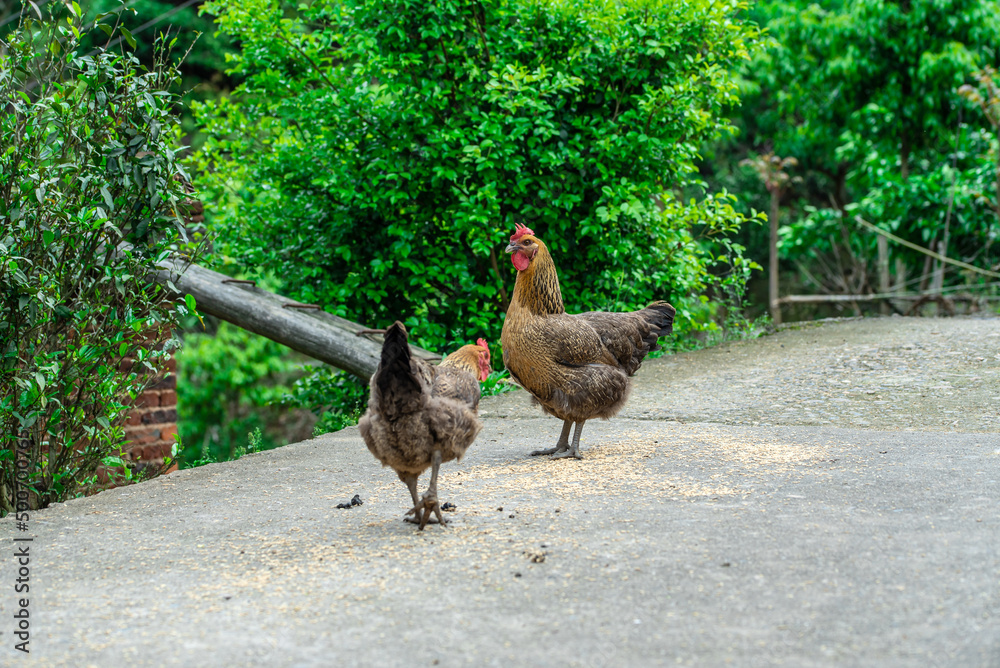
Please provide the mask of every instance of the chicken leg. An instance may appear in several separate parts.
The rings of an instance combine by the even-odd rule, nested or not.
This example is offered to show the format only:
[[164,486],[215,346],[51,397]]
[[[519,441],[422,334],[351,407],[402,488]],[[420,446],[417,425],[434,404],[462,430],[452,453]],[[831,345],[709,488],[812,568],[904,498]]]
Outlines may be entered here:
[[[436,491],[438,472],[442,459],[441,450],[435,450],[432,457],[432,472],[428,490],[419,501],[416,501],[414,492],[415,505],[406,515],[414,514],[414,518],[409,521],[415,521],[419,517],[419,529],[422,530],[428,522],[432,512],[442,526],[447,523],[442,514]],[[419,515],[422,509],[423,515]]]
[[[415,508],[421,504],[418,497],[417,488],[418,476],[413,474],[399,473],[400,479],[407,485]],[[404,521],[416,524],[420,524],[420,513],[413,516],[408,516],[414,511],[412,510],[405,514]],[[438,521],[432,518],[428,523],[435,523]]]
[[565,420],[559,440],[554,448],[531,451],[530,456],[551,455],[569,450],[569,435],[572,422],[569,420]]
[[418,476],[408,473],[398,472],[400,480],[406,484],[412,498],[414,505],[418,505],[417,486]]
[[[582,459],[582,455],[579,454],[579,443],[583,425],[585,421],[577,421],[572,443],[568,450],[558,451],[551,457],[554,459],[572,457],[578,459]],[[566,421],[564,428],[564,433],[568,432],[569,421]]]

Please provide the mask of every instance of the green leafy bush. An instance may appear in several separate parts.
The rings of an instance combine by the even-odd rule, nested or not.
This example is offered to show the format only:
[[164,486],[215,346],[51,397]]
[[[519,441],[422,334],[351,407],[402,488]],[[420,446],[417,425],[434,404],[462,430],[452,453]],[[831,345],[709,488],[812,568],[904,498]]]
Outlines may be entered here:
[[744,4],[706,0],[600,4],[522,0],[507,2],[323,1],[300,5],[270,0],[216,0],[203,6],[218,17],[218,27],[243,45],[230,72],[246,79],[232,96],[198,106],[195,112],[209,138],[196,160],[218,239],[219,260],[283,277],[285,293],[306,302],[323,304],[339,315],[376,326],[402,318],[421,346],[442,349],[480,337],[497,339],[514,273],[501,251],[516,222],[530,225],[553,249],[569,310],[638,308],[654,298],[670,298],[678,307],[678,331],[717,326],[701,295],[737,300],[752,266],[729,237],[747,220],[724,192],[694,201],[678,194],[702,189],[693,165],[701,142],[728,130],[722,111],[738,100],[727,70],[744,58],[758,33],[739,20]]
[[282,405],[311,411],[318,419],[313,431],[314,436],[325,433],[334,432],[355,424],[366,409],[369,392],[368,386],[352,375],[325,365],[318,365],[307,370],[306,374],[295,382],[290,392],[281,398]]
[[[6,105],[0,115],[0,509],[6,514],[15,506],[15,487],[26,491],[30,507],[42,507],[86,490],[101,466],[120,467],[125,440],[123,426],[131,402],[156,375],[170,349],[155,350],[187,308],[175,306],[164,289],[147,279],[147,273],[185,238],[177,208],[184,196],[176,154],[174,95],[169,89],[177,74],[161,51],[154,68],[147,70],[127,53],[100,52],[85,56],[76,51],[82,37],[96,27],[80,22],[74,2],[63,19],[26,20],[0,42],[0,96]],[[128,372],[121,371],[124,358],[136,360]]]
[[[877,236],[853,221],[856,214],[909,241],[988,268],[1000,260],[994,241],[1000,236],[994,154],[996,127],[959,95],[977,68],[997,62],[1000,39],[1000,15],[993,0],[916,0],[904,3],[781,1],[755,4],[752,15],[767,28],[770,39],[743,68],[744,105],[736,120],[745,133],[742,143],[720,151],[718,164],[757,150],[797,158],[802,184],[793,187],[785,201],[789,223],[782,230],[781,256],[800,267],[801,280],[811,292],[851,293],[877,291],[875,263]],[[926,256],[892,243],[890,250],[896,282],[913,289],[926,282]],[[752,187],[721,167],[716,183],[744,194]],[[959,286],[974,280],[964,272],[950,271],[950,281]]]
[[509,372],[505,369],[499,371],[495,370],[489,375],[485,381],[480,381],[482,397],[503,394],[507,392],[515,390],[517,386],[511,382]]
[[277,405],[290,390],[290,385],[301,372],[300,366],[283,345],[222,322],[214,334],[188,332],[183,335],[184,345],[177,355],[179,432],[184,445],[179,454],[183,467],[238,458],[239,448],[245,448],[249,434],[260,431],[256,449],[268,449],[285,444],[284,438],[302,434],[295,428],[300,417]]
[[[989,155],[990,135],[977,129],[970,128],[956,138],[959,143],[949,161],[943,160],[922,165],[904,180],[891,158],[876,154],[864,161],[852,180],[859,185],[859,200],[845,205],[843,209],[807,207],[800,216],[782,229],[782,251],[789,257],[820,263],[835,253],[834,244],[843,245],[846,238],[852,256],[860,258],[876,258],[877,235],[855,223],[854,216],[878,223],[879,227],[924,247],[941,250],[945,247],[933,248],[948,229],[948,255],[989,267],[996,262],[997,248],[991,248],[1000,236],[1000,225],[993,203],[997,180],[995,164]],[[911,269],[911,277],[896,276],[910,292],[919,287],[925,254],[897,245],[892,254]],[[984,285],[994,279],[962,270],[953,270],[951,282],[957,285]],[[837,271],[815,271],[815,287],[832,292],[843,291],[844,286],[829,280]],[[867,287],[875,288],[874,262],[869,262],[870,274]]]

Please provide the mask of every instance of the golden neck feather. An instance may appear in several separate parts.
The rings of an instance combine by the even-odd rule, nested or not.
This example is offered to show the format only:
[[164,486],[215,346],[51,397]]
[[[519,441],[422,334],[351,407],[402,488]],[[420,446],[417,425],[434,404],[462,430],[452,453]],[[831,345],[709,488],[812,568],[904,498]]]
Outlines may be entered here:
[[557,314],[565,313],[556,268],[546,245],[536,238],[539,249],[527,268],[517,274],[512,302],[538,315]]

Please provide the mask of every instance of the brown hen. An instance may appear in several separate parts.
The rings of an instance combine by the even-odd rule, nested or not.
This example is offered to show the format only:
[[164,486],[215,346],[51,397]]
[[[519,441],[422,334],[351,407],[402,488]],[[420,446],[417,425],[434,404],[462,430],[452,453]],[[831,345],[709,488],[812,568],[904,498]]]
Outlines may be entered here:
[[[551,455],[555,458],[570,457],[580,458],[579,443],[584,421],[595,418],[610,418],[619,412],[629,396],[632,377],[648,352],[658,349],[657,338],[671,333],[675,309],[666,301],[657,301],[638,311],[624,313],[594,312],[567,314],[564,308],[555,265],[546,245],[527,227],[519,224],[506,249],[518,271],[513,295],[502,330],[503,361],[513,380],[529,392],[547,413],[564,421],[560,438],[554,448],[532,451],[531,455]],[[571,444],[568,435],[573,423],[577,425]]]
[[[485,380],[490,372],[490,353],[485,341],[480,338],[477,345],[466,345],[449,355],[436,367],[410,355],[405,327],[398,321],[386,331],[379,366],[371,380],[368,409],[359,422],[359,430],[370,451],[385,466],[392,467],[409,489],[414,506],[406,514],[406,520],[418,523],[421,531],[433,513],[441,524],[445,524],[437,497],[437,479],[440,463],[461,459],[482,427],[477,412],[480,395],[479,380]],[[433,467],[429,487],[421,499],[417,497],[417,478],[429,467]]]

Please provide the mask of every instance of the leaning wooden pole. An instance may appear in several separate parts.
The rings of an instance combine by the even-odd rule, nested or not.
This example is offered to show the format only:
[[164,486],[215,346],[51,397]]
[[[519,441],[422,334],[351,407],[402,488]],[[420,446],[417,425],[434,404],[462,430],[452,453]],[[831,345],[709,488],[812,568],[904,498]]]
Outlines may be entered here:
[[782,324],[781,309],[781,303],[779,299],[779,268],[778,245],[778,220],[780,212],[780,187],[776,186],[770,189],[771,198],[770,207],[771,211],[769,223],[769,300],[770,312],[774,325]]
[[[888,240],[883,236],[877,236],[877,261],[878,283],[878,292],[884,294],[890,291],[889,255],[888,250]],[[890,305],[883,301],[880,305],[880,313],[887,316],[890,312]]]
[[[282,344],[294,350],[353,374],[367,382],[377,368],[381,351],[381,335],[372,333],[361,325],[325,312],[317,305],[302,304],[257,287],[250,281],[238,281],[195,264],[174,260],[166,263],[167,268],[155,272],[154,279],[161,284],[175,287],[181,294],[190,294],[195,298],[198,311],[221,319]],[[411,345],[412,353],[424,359],[439,359],[435,354]]]

